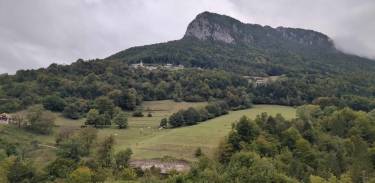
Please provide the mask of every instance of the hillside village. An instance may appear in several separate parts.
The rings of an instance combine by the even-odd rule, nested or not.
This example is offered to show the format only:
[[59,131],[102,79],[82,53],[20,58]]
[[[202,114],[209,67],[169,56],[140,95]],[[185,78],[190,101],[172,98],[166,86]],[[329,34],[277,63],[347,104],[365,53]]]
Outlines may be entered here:
[[[136,68],[145,68],[149,70],[156,70],[159,68],[156,66],[146,66],[144,65],[142,60],[141,59],[140,63],[135,64],[131,64],[131,67]],[[167,64],[163,66],[164,68],[172,70],[179,70],[184,69],[184,66],[180,64],[175,66],[172,64]],[[202,68],[197,68],[200,69]]]

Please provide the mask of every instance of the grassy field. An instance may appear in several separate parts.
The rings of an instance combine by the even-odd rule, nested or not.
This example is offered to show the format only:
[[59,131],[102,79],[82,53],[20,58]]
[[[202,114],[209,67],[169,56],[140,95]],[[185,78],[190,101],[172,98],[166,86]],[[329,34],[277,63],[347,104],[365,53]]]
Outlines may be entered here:
[[[238,111],[230,111],[229,114],[192,126],[174,129],[167,129],[159,130],[158,128],[162,118],[168,118],[168,116],[180,109],[185,109],[189,107],[195,107],[207,105],[205,103],[195,103],[181,102],[177,103],[170,100],[164,101],[143,102],[143,110],[148,110],[144,112],[145,117],[136,118],[131,116],[129,119],[129,129],[117,129],[114,125],[109,128],[99,129],[99,138],[113,134],[116,136],[117,143],[115,149],[117,151],[130,147],[133,151],[133,158],[161,158],[165,156],[169,156],[178,159],[183,159],[189,161],[197,161],[193,154],[198,147],[201,147],[205,154],[212,157],[221,138],[228,134],[231,129],[231,123],[237,120],[244,114],[253,120],[258,113],[266,112],[270,115],[275,115],[280,112],[287,120],[295,117],[295,109],[291,107],[272,105],[255,105],[250,109]],[[49,144],[55,144],[54,138],[57,128],[52,135],[37,135],[25,132],[21,132],[14,126],[4,125],[0,125],[0,130],[5,128],[8,135],[2,135],[12,141],[22,141],[28,143],[31,139],[35,139],[42,143]],[[84,124],[85,119],[75,120],[69,120],[61,117],[59,113],[55,113],[57,119],[56,124],[62,126],[74,126],[78,129],[80,125]],[[152,117],[146,117],[150,110]]]
[[227,115],[200,123],[198,125],[174,129],[166,129],[160,130],[158,129],[161,117],[166,117],[163,113],[156,112],[152,114],[156,117],[132,118],[129,122],[129,129],[123,130],[113,129],[100,131],[100,136],[116,134],[117,143],[116,150],[119,150],[131,147],[134,153],[132,158],[158,158],[166,156],[170,156],[178,159],[182,158],[189,161],[197,161],[193,154],[198,147],[201,147],[205,154],[212,157],[217,146],[221,138],[228,134],[231,129],[231,123],[237,120],[242,116],[245,115],[253,119],[259,114],[266,111],[269,115],[275,115],[280,112],[287,120],[295,117],[295,109],[290,107],[271,105],[255,105],[253,108],[239,111],[232,111]]

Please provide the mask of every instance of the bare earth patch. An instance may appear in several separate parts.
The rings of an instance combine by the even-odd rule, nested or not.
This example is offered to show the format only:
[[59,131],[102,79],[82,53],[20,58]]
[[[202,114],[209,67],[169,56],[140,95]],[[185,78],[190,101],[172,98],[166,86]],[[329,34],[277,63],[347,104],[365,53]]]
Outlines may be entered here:
[[143,170],[150,169],[153,165],[155,168],[159,168],[161,169],[161,173],[167,173],[168,171],[175,170],[181,172],[190,170],[190,166],[188,163],[184,162],[177,161],[165,162],[160,161],[156,160],[135,159],[134,159],[130,161],[130,167],[134,168],[138,167],[142,169]]

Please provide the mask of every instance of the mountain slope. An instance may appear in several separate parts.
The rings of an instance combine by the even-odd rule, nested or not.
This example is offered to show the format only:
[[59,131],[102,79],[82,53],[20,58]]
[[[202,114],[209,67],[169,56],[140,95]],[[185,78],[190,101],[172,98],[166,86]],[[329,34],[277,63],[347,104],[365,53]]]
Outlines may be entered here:
[[275,29],[268,26],[262,26],[254,24],[245,24],[233,18],[224,15],[220,15],[213,13],[205,12],[200,14],[189,24],[184,37],[180,40],[157,44],[131,48],[108,57],[106,60],[116,60],[123,61],[127,63],[134,63],[143,60],[144,63],[169,63],[182,64],[188,67],[201,67],[207,69],[220,69],[246,75],[260,76],[285,74],[292,77],[307,73],[324,75],[331,74],[338,74],[342,75],[364,73],[368,74],[374,72],[375,61],[343,53],[335,49],[332,40],[327,36],[321,33],[309,30],[279,27]]

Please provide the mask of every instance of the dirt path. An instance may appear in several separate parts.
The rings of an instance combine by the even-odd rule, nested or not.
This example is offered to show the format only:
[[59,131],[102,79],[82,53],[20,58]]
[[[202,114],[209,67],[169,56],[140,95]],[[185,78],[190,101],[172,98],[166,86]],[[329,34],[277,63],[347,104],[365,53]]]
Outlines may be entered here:
[[176,161],[172,162],[163,162],[156,160],[139,160],[135,159],[130,161],[130,167],[134,168],[138,167],[142,169],[142,170],[149,169],[153,166],[154,166],[161,169],[161,173],[166,173],[171,170],[182,171],[186,171],[190,170],[190,165],[188,164],[189,163]]

